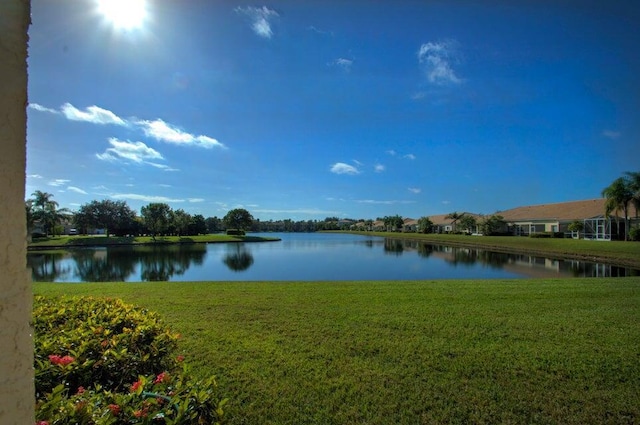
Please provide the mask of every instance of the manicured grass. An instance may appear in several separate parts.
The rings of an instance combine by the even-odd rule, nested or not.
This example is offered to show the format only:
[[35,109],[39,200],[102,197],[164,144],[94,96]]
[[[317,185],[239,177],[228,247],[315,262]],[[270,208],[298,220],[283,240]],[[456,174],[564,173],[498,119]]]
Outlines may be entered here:
[[640,242],[608,241],[576,240],[569,238],[537,238],[510,236],[478,236],[435,234],[405,233],[391,232],[349,232],[358,234],[427,241],[451,245],[459,245],[472,246],[499,251],[512,252],[524,252],[530,254],[539,254],[547,256],[554,256],[560,259],[567,258],[574,258],[606,262],[611,262],[616,264],[640,269]]
[[249,242],[275,241],[280,239],[274,238],[248,235],[244,236],[237,236],[222,234],[207,234],[209,235],[186,236],[160,236],[156,237],[155,242],[151,236],[134,237],[100,236],[56,236],[36,239],[29,244],[29,248],[66,247],[77,246],[99,246],[122,245],[156,244],[197,243]]
[[228,409],[232,424],[345,424],[498,423],[592,423],[640,423],[640,278],[600,279],[343,282],[251,282],[34,284],[34,293],[47,295],[68,294],[117,297],[160,313],[173,328],[184,335],[180,346],[199,373],[217,375],[219,385],[231,400]]

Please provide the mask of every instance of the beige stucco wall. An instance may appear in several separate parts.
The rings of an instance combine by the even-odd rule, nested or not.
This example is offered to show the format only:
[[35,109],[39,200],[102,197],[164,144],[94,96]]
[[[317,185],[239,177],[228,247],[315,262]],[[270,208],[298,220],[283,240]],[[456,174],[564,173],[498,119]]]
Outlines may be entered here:
[[29,22],[29,0],[0,0],[0,215],[1,219],[0,232],[0,425],[34,424],[33,344],[30,325],[32,298],[31,288],[26,268],[26,221],[24,205],[26,150],[27,54],[27,33]]

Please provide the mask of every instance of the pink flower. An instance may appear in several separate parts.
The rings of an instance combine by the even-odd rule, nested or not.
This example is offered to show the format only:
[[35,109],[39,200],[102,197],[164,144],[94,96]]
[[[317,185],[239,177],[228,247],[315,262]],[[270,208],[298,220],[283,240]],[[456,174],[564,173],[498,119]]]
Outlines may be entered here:
[[71,356],[67,355],[62,357],[58,355],[53,354],[48,356],[52,364],[65,366],[75,361],[75,360],[76,359]]
[[111,413],[115,416],[119,415],[121,411],[121,407],[119,405],[115,404],[109,404],[108,408],[110,409]]
[[86,391],[84,387],[83,386],[79,386],[77,390],[77,393],[75,394],[82,394]]
[[178,355],[176,358],[176,361],[179,363],[183,362],[185,358],[186,357],[182,355]]
[[131,387],[131,392],[136,392],[143,384],[141,380],[137,380],[139,381],[134,382]]
[[161,372],[163,373],[158,374],[154,381],[154,384],[158,384],[164,382],[168,379],[168,376],[166,372]]
[[36,422],[36,425],[49,425],[49,422],[44,420]]

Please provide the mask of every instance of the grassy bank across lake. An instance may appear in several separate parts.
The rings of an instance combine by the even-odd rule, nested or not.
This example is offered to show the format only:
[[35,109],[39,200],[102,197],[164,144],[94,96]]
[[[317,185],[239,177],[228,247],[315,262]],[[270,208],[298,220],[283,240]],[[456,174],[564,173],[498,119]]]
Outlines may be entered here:
[[600,279],[325,282],[198,282],[33,284],[35,293],[49,296],[70,294],[114,297],[157,311],[175,331],[182,333],[181,348],[198,373],[217,375],[220,387],[230,399],[228,410],[231,424],[409,424],[432,423],[561,423],[565,424],[640,423],[640,278]]
[[150,236],[124,237],[112,236],[108,237],[104,236],[55,236],[43,238],[38,238],[28,244],[28,249],[42,249],[93,246],[141,245],[162,244],[216,243],[241,242],[258,242],[279,241],[279,238],[248,235],[243,236],[220,234],[207,234],[209,235],[186,236],[159,236],[154,239]]
[[536,238],[516,236],[480,236],[441,234],[406,233],[398,232],[340,232],[401,239],[418,240],[436,244],[473,247],[495,251],[512,253],[516,252],[542,256],[559,259],[575,259],[594,262],[599,262],[640,269],[640,242],[578,240],[567,238]]

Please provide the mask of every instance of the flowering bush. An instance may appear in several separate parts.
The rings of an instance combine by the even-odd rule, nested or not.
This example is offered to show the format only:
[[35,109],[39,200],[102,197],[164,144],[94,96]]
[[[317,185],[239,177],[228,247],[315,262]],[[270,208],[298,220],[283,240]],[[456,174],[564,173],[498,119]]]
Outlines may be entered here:
[[36,296],[34,305],[36,389],[36,425],[81,424],[213,424],[222,422],[226,400],[220,399],[214,378],[202,380],[192,379],[183,355],[174,356],[173,352],[177,346],[177,336],[164,326],[156,314],[111,299],[73,298],[51,299]]

